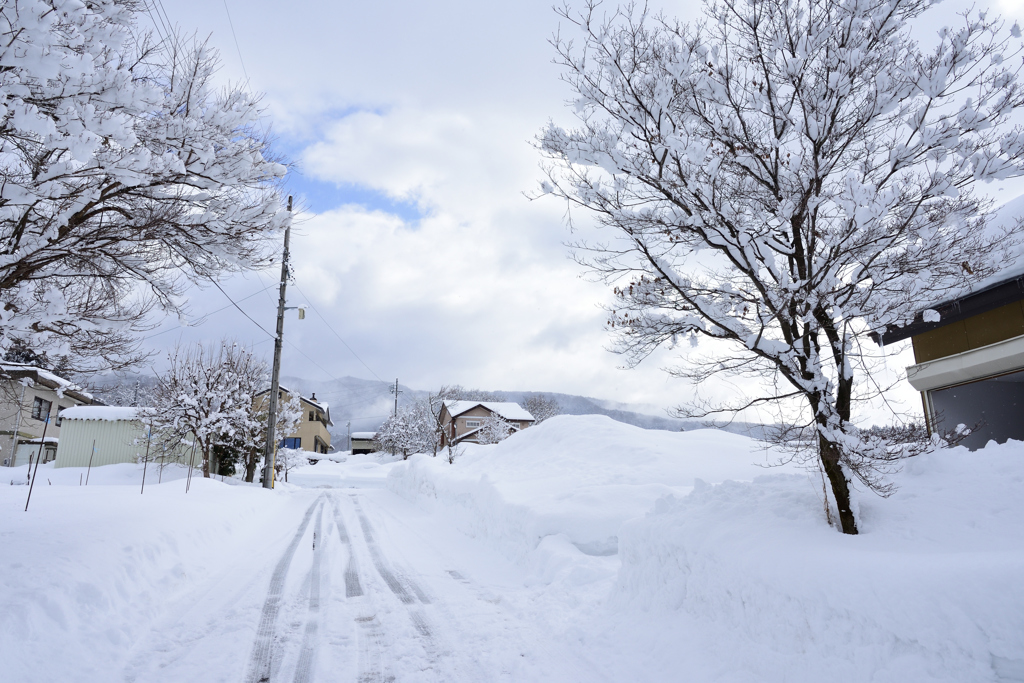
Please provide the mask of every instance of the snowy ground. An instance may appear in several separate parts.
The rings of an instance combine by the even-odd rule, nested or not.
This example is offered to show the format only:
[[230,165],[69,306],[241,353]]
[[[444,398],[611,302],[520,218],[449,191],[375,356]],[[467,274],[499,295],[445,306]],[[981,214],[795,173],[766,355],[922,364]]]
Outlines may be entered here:
[[890,500],[860,499],[863,535],[850,539],[828,528],[822,519],[820,482],[797,470],[761,468],[775,457],[744,438],[719,432],[653,433],[595,417],[562,417],[525,431],[496,446],[468,448],[455,465],[421,455],[404,462],[364,455],[298,468],[276,492],[195,478],[187,495],[181,471],[171,467],[139,493],[141,469],[129,465],[95,468],[88,486],[79,486],[80,471],[43,466],[28,514],[23,511],[27,486],[0,485],[0,678],[13,681],[583,681],[1024,681],[1024,444],[993,446],[974,454],[959,449],[913,461],[898,478],[900,492]]

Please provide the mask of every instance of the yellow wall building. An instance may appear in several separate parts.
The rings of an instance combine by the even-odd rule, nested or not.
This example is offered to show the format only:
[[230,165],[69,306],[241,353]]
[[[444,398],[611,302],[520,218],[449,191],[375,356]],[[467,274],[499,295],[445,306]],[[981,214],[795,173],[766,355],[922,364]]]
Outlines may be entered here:
[[[314,392],[309,399],[296,392],[281,386],[279,394],[279,402],[286,395],[300,397],[303,414],[302,419],[296,431],[282,438],[279,443],[279,447],[301,449],[306,451],[325,454],[329,451],[331,443],[331,437],[328,427],[333,425],[330,418],[329,404],[317,400]],[[254,402],[260,409],[269,392],[265,391],[255,397]]]

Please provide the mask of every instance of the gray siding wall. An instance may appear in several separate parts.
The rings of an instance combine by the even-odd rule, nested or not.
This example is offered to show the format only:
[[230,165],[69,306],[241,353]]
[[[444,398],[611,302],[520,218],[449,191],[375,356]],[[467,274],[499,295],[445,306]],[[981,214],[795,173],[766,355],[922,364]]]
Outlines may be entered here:
[[[118,463],[130,463],[139,462],[146,452],[146,431],[140,422],[131,420],[63,420],[55,467],[88,467],[95,439],[95,452],[92,459],[92,467]],[[160,454],[151,452],[151,458]]]

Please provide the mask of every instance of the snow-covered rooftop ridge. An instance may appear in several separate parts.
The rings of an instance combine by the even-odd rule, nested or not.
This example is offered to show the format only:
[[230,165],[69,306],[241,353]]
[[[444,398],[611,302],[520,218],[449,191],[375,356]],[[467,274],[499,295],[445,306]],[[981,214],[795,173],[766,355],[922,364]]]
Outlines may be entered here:
[[35,372],[39,379],[56,384],[59,391],[70,390],[87,397],[91,399],[92,395],[85,391],[80,386],[45,369],[34,365],[9,361],[2,361],[0,364],[0,370],[7,371],[26,371]]
[[133,420],[139,419],[139,413],[145,408],[133,407],[109,406],[77,406],[61,410],[60,417],[64,420],[97,420],[110,421]]
[[375,432],[351,432],[351,438],[356,439],[361,439],[371,440],[375,438],[377,433]]
[[478,406],[482,406],[491,412],[509,420],[518,420],[535,421],[535,417],[517,403],[509,402],[467,401],[445,401],[444,403],[450,415],[456,417]]

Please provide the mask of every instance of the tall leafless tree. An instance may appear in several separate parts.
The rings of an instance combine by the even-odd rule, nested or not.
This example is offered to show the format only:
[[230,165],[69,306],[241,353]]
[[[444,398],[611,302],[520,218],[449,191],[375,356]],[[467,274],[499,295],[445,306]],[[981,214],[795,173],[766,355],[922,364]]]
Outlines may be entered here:
[[789,442],[810,450],[830,485],[843,533],[858,532],[849,492],[853,478],[883,495],[892,489],[886,476],[905,446],[855,427],[854,402],[871,392],[867,334],[911,321],[918,310],[950,296],[999,268],[1016,237],[987,229],[989,203],[971,191],[977,183],[1020,175],[1024,161],[1024,133],[1009,120],[1024,104],[1020,82],[1020,31],[974,10],[940,33],[927,50],[909,37],[910,23],[933,6],[930,0],[721,0],[704,4],[705,20],[687,26],[632,4],[605,16],[591,3],[578,15],[565,8],[561,15],[583,35],[579,44],[558,36],[554,41],[580,124],[571,131],[550,123],[538,139],[549,176],[541,188],[595,214],[599,225],[614,231],[611,242],[579,245],[579,259],[616,287],[609,319],[620,349],[634,365],[664,344],[711,341],[714,347],[702,358],[693,353],[672,373],[699,382],[722,373],[756,378],[765,390],[729,405],[684,407],[690,415],[784,403]]

